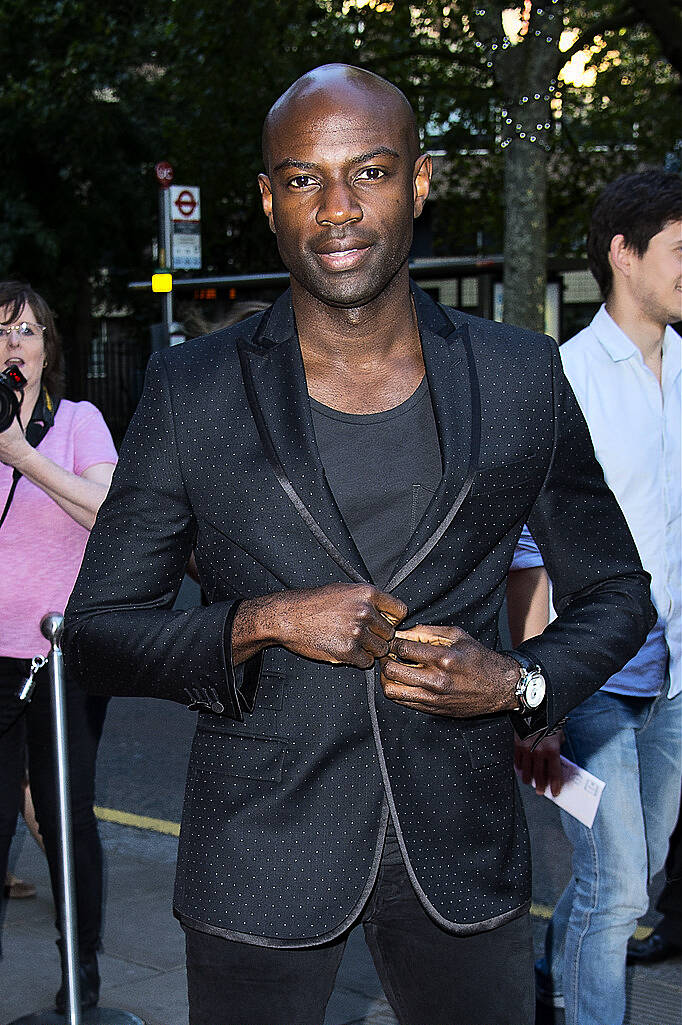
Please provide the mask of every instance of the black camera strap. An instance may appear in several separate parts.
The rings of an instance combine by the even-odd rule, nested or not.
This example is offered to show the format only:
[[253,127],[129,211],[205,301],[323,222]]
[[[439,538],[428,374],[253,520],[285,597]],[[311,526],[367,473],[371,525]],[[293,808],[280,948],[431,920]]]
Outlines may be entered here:
[[[59,400],[53,401],[46,388],[42,387],[41,392],[33,410],[31,417],[25,431],[26,440],[34,448],[38,446],[54,423],[55,416],[59,405]],[[0,527],[2,527],[10,508],[18,482],[22,475],[18,469],[14,468],[10,488],[0,520]]]

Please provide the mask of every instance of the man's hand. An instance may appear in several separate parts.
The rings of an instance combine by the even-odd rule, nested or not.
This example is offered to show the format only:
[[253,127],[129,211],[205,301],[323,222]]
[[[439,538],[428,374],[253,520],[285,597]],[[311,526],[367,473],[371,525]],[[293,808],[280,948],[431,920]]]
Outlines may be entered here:
[[522,740],[515,735],[515,750],[514,755],[515,765],[521,776],[522,781],[526,784],[531,784],[534,779],[536,792],[541,796],[550,784],[552,796],[556,797],[560,792],[564,781],[560,759],[560,750],[563,739],[563,730],[542,739],[531,752],[533,741],[532,736]]
[[235,663],[242,662],[264,647],[279,645],[306,658],[334,664],[345,664],[364,669],[370,668],[376,659],[386,656],[397,625],[408,613],[404,603],[368,584],[333,584],[317,588],[293,591],[284,591],[245,601],[239,607],[233,626],[233,655]]
[[407,707],[432,714],[459,717],[476,716],[516,708],[515,688],[519,677],[519,665],[514,659],[486,648],[458,627],[420,626],[397,632],[390,646],[390,655],[382,664],[382,684],[387,697]]

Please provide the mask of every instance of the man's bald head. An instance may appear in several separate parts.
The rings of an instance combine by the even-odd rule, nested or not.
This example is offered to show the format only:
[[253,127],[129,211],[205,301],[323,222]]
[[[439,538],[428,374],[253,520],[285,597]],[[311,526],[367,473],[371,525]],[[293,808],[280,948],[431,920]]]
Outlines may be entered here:
[[415,160],[419,153],[419,138],[414,112],[407,98],[396,86],[372,72],[346,64],[328,64],[312,70],[299,78],[273,104],[264,122],[262,138],[263,157],[266,173],[270,171],[271,142],[274,134],[286,131],[287,122],[316,108],[320,110],[334,106],[338,109],[347,106],[349,110],[370,106],[374,112],[387,119],[389,123],[402,126],[411,159]]

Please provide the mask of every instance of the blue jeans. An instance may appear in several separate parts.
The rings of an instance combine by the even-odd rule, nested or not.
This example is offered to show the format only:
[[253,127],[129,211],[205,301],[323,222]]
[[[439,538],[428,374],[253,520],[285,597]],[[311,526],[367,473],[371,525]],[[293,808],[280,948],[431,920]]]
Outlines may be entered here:
[[599,691],[571,712],[566,728],[565,755],[607,783],[591,830],[562,811],[562,826],[573,847],[573,877],[558,903],[546,935],[544,968],[550,971],[553,991],[564,995],[566,1025],[622,1025],[625,1012],[625,970],[627,941],[648,906],[647,883],[665,862],[669,838],[678,815],[682,762],[682,694],[670,700],[663,693],[655,698],[634,698]]

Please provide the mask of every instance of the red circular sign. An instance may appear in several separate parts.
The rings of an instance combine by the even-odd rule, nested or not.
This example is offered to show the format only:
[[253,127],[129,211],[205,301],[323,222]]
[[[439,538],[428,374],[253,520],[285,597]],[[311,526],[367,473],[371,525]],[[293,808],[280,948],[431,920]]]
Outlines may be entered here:
[[167,161],[160,161],[155,166],[155,172],[158,183],[161,188],[169,188],[174,178],[174,172],[172,167]]
[[193,194],[185,188],[177,197],[174,204],[183,217],[190,217],[194,212],[197,206],[197,202]]

